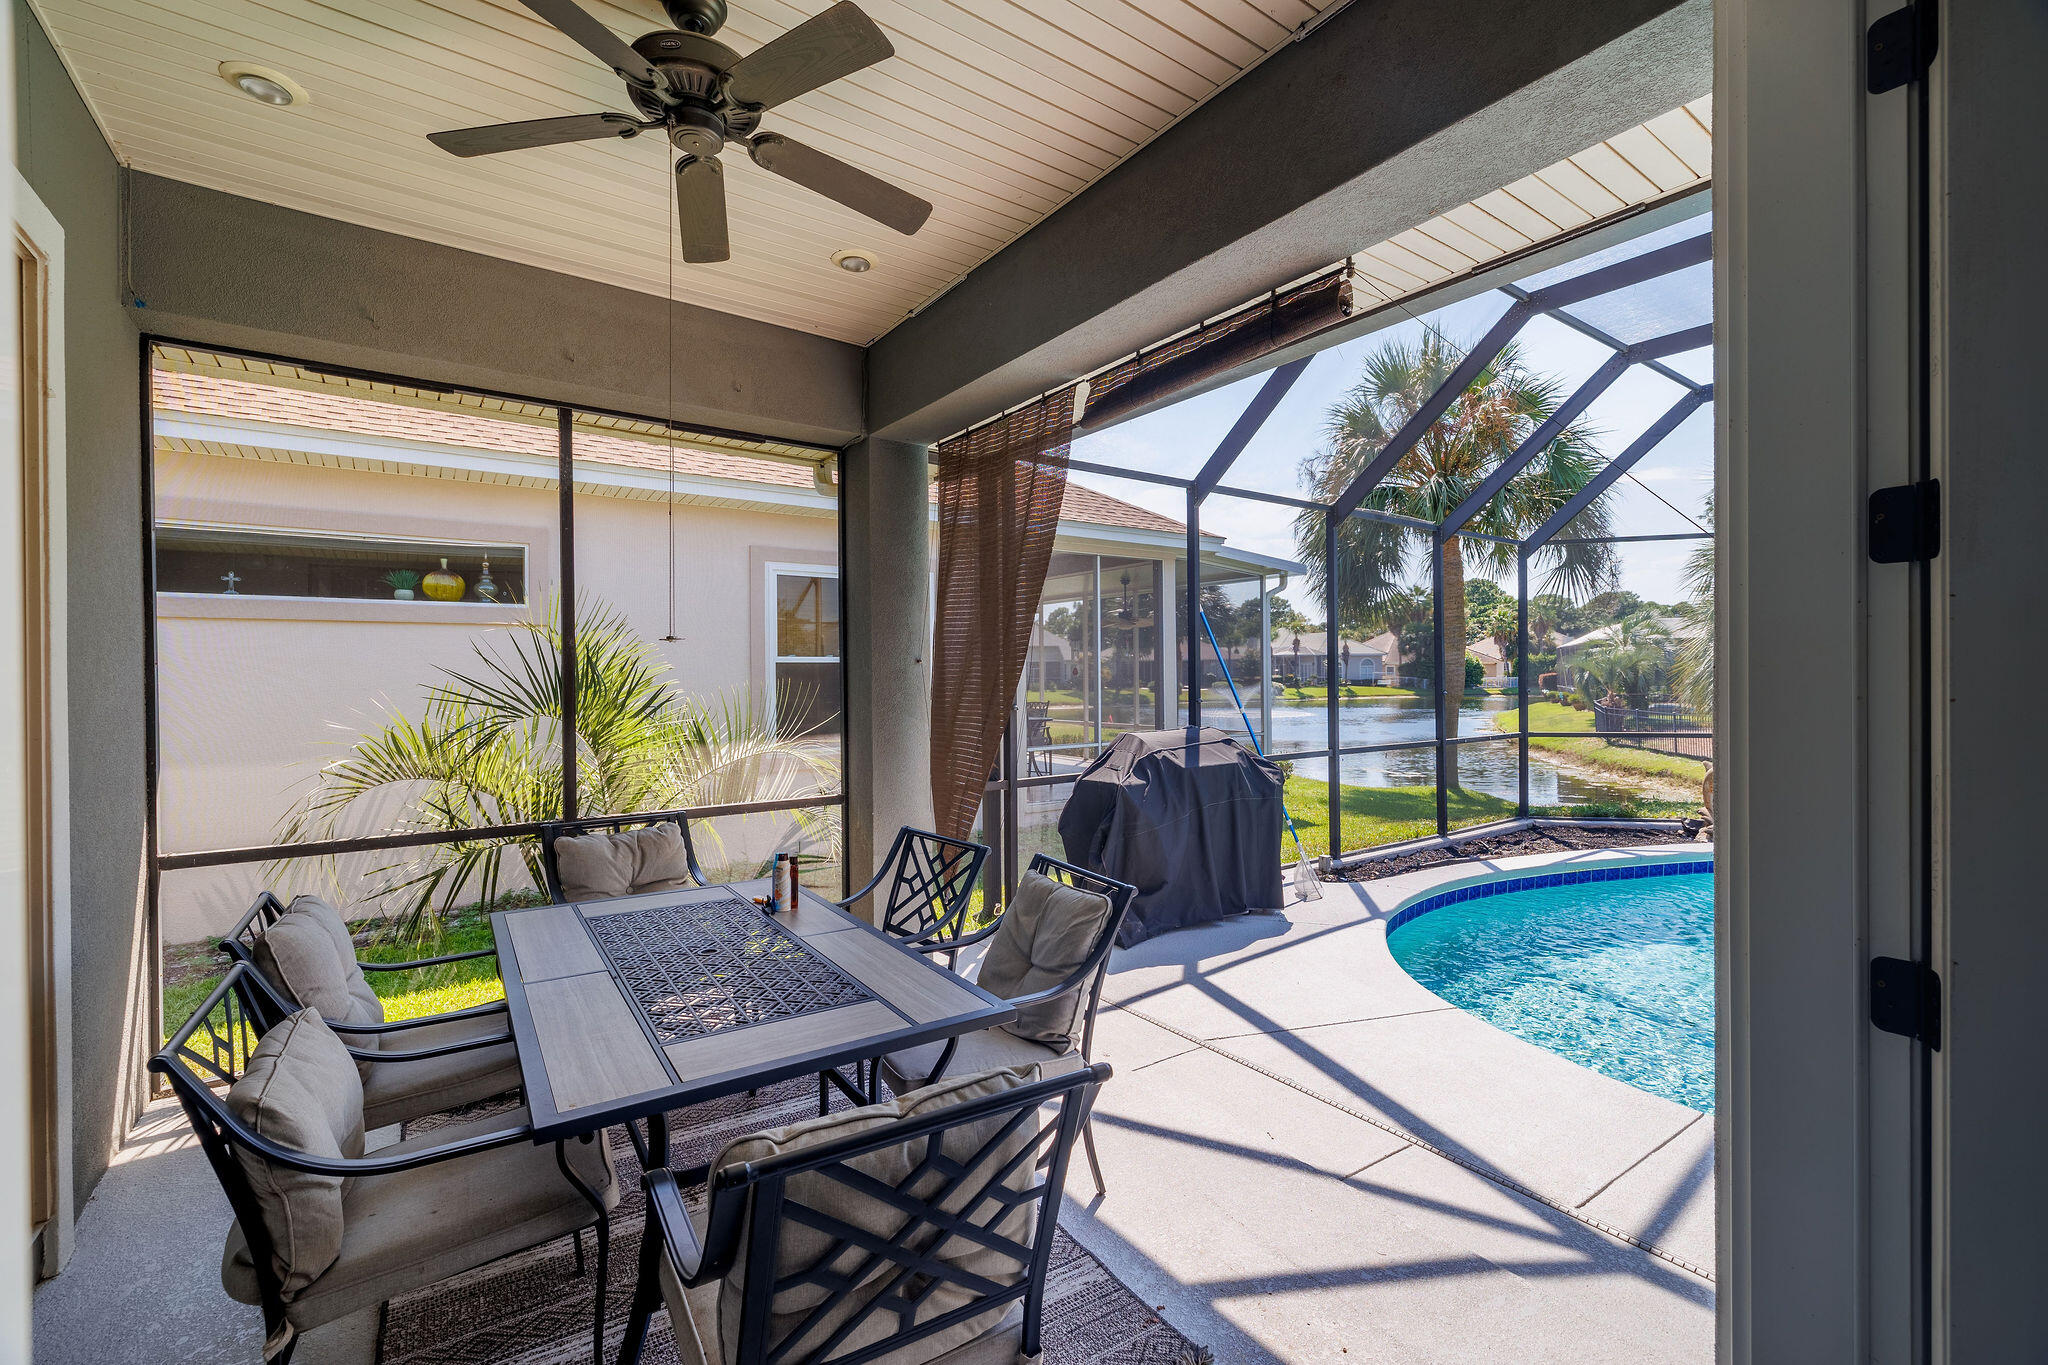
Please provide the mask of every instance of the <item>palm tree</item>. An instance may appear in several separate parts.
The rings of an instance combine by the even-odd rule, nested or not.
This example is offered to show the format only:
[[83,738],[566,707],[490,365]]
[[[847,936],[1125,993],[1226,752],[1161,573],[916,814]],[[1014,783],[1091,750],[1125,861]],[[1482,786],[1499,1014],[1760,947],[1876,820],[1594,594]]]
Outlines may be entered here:
[[1642,708],[1671,662],[1673,640],[1657,617],[1645,612],[1624,617],[1609,627],[1603,637],[1586,645],[1577,657],[1575,665],[1606,688],[1610,696],[1621,696],[1631,707]]
[[[1485,368],[1361,505],[1438,525],[1560,406],[1563,384],[1528,371],[1511,346]],[[1365,358],[1358,383],[1326,414],[1326,447],[1303,462],[1304,479],[1320,501],[1333,502],[1459,365],[1463,355],[1431,331],[1418,343],[1391,341]],[[1373,620],[1414,571],[1427,566],[1431,532],[1353,516],[1338,531],[1338,564],[1325,564],[1322,513],[1306,511],[1297,520],[1297,554],[1325,584],[1334,579],[1342,620]],[[1587,428],[1568,425],[1473,518],[1468,530],[1511,538],[1526,537],[1584,486],[1600,468]],[[1466,554],[1478,554],[1486,568],[1503,575],[1516,565],[1513,546],[1453,537],[1444,547],[1443,636],[1437,643],[1448,725],[1455,735],[1464,688]],[[1585,509],[1541,555],[1548,588],[1581,600],[1606,584],[1613,574],[1612,547],[1582,539],[1607,535],[1610,521],[1602,500]]]
[[[476,644],[477,666],[466,673],[444,668],[417,719],[397,712],[323,767],[278,834],[282,843],[331,840],[373,818],[389,833],[445,832],[554,819],[560,814],[562,693],[559,613],[551,603],[540,618],[520,623],[490,645]],[[831,788],[838,764],[795,719],[770,723],[743,689],[705,699],[682,693],[667,679],[666,661],[613,610],[598,603],[580,610],[576,637],[578,809],[608,813],[788,799]],[[470,900],[495,901],[504,890],[508,860],[541,886],[538,846],[531,838],[479,838],[409,850],[400,861],[376,870],[370,897],[396,910],[402,934]],[[799,812],[799,825],[837,852],[839,832],[835,809],[821,815]],[[810,712],[805,698],[780,697],[776,715],[796,719]]]
[[[1684,619],[1695,628],[1681,644],[1673,661],[1672,673],[1679,695],[1693,712],[1704,714],[1713,710],[1715,675],[1714,639],[1715,543],[1711,536],[1696,543],[1688,556],[1682,576],[1688,600],[1679,608]],[[1715,502],[1710,490],[1706,498],[1701,522],[1708,531],[1714,530]]]

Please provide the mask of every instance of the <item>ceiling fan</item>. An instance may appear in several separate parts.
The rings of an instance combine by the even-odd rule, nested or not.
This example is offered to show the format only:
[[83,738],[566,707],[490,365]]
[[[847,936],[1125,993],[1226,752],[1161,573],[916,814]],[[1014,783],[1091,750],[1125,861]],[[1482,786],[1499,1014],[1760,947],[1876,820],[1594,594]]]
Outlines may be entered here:
[[684,259],[692,263],[719,262],[731,256],[720,151],[736,141],[757,165],[905,234],[916,233],[932,212],[931,204],[847,163],[778,133],[757,131],[762,112],[893,55],[893,48],[878,26],[851,0],[843,0],[743,57],[712,37],[727,18],[726,0],[662,0],[674,29],[650,32],[628,45],[572,0],[522,0],[526,7],[615,70],[641,117],[608,112],[531,120],[428,134],[430,141],[454,155],[467,157],[664,130],[680,155],[675,164],[676,198]]

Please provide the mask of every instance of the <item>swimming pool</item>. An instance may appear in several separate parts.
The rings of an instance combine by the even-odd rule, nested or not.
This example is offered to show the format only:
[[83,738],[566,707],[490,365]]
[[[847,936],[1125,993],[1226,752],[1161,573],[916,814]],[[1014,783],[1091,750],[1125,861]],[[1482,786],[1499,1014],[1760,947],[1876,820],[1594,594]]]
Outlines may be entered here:
[[1712,1111],[1714,1096],[1714,1000],[1712,863],[1706,861],[1646,862],[1525,875],[1432,894],[1401,908],[1390,921],[1388,946],[1401,967],[1436,995],[1523,1039],[1615,1079],[1699,1110]]

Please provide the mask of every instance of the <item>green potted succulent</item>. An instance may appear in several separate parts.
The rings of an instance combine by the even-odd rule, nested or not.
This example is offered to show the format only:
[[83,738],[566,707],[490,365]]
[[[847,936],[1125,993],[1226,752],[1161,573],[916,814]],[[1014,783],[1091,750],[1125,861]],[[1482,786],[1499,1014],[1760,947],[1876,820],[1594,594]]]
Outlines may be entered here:
[[421,576],[418,572],[408,569],[398,569],[383,575],[380,581],[390,587],[394,598],[400,600],[411,600],[414,596],[414,589],[420,584]]

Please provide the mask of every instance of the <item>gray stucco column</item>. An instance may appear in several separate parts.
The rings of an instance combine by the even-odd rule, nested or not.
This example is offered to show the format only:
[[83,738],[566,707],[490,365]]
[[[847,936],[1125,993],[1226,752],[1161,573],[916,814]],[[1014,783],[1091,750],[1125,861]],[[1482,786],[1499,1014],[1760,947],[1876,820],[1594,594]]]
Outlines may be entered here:
[[930,540],[929,466],[926,446],[870,438],[849,447],[842,459],[840,484],[845,530],[841,618],[846,677],[845,851],[852,886],[861,885],[872,875],[901,825],[932,826],[929,754]]

